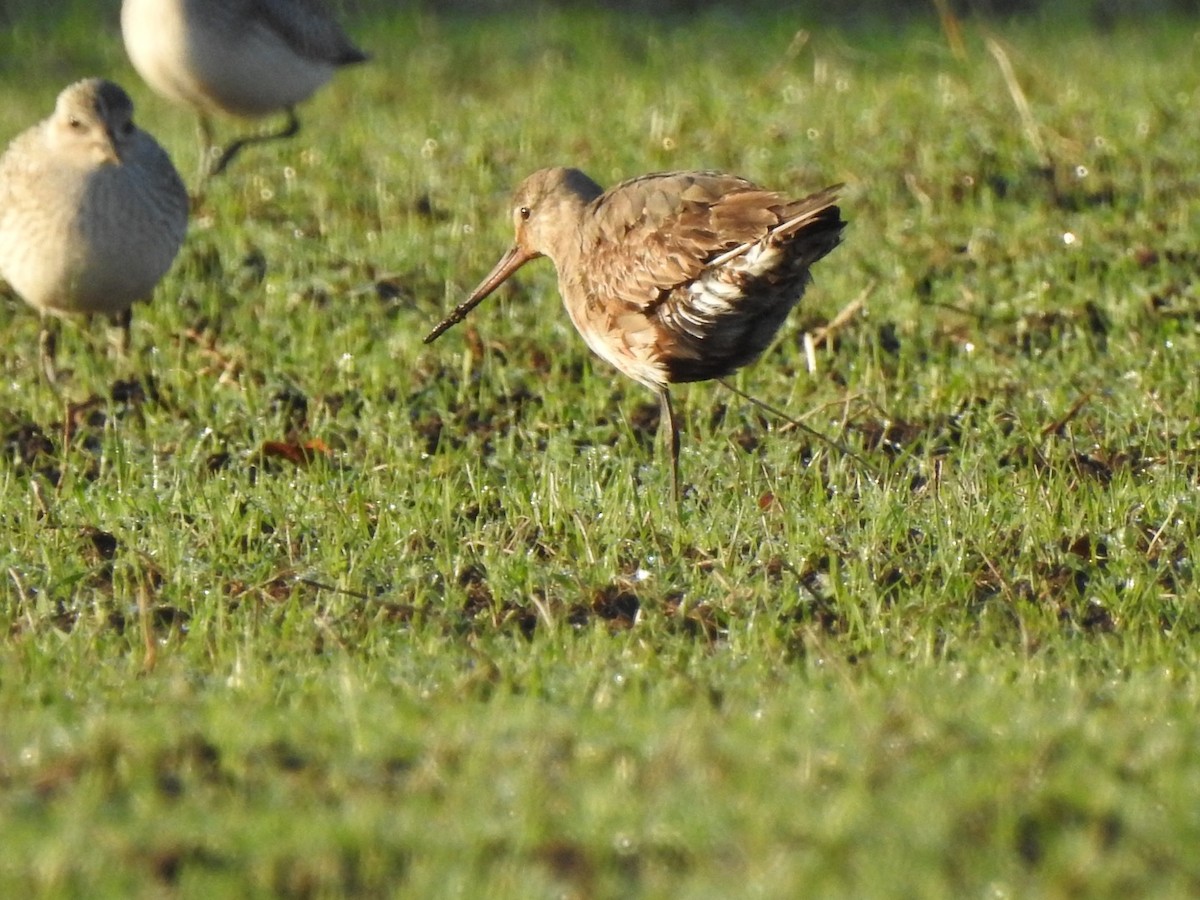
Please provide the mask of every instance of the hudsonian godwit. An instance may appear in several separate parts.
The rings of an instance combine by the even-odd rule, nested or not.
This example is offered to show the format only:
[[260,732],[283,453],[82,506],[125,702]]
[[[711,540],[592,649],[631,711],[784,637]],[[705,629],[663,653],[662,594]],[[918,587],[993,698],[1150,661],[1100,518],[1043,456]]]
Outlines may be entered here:
[[17,136],[0,159],[0,274],[22,298],[42,314],[41,362],[48,381],[55,383],[55,328],[51,317],[69,314],[104,314],[121,328],[121,350],[128,349],[132,303],[148,298],[175,258],[187,231],[189,201],[185,187],[164,149],[133,122],[133,104],[123,89],[111,82],[94,78],[71,84],[59,94],[53,115]]
[[[198,110],[203,144],[202,177],[219,174],[245,146],[294,136],[300,128],[294,107],[326,83],[338,68],[368,59],[351,41],[321,0],[122,0],[121,27],[125,46],[134,68],[156,92]],[[256,118],[283,111],[288,119],[281,131],[239,138],[216,154],[210,117],[214,112],[245,118]]]
[[670,455],[675,496],[679,497],[679,432],[668,390],[670,384],[721,378],[756,359],[767,348],[810,281],[809,268],[838,245],[844,224],[836,203],[837,186],[793,200],[733,175],[711,172],[680,172],[649,175],[628,180],[606,191],[578,169],[557,167],[534,172],[516,190],[511,208],[516,242],[464,302],[424,339],[427,344],[458,322],[527,261],[548,256],[557,270],[559,290],[570,318],[592,351],[618,370],[656,392],[660,402],[661,426]]

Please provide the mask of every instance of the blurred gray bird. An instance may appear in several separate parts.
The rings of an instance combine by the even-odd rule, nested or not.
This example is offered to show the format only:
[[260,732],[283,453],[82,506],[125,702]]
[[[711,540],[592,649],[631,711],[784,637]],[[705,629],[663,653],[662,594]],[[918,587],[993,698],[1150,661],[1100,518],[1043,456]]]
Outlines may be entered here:
[[188,191],[168,156],[153,137],[133,123],[133,102],[120,86],[94,77],[70,85],[59,94],[53,114],[16,137],[0,159],[0,275],[43,319],[40,353],[46,379],[55,384],[56,317],[73,314],[109,316],[120,329],[120,351],[128,350],[132,303],[149,297],[174,261],[186,234],[189,208]]
[[[300,126],[294,107],[328,82],[338,68],[368,60],[367,55],[355,46],[320,0],[122,0],[121,25],[125,47],[135,69],[154,91],[173,101],[190,106],[198,112],[203,146],[201,178],[217,175],[248,145],[295,136]],[[214,145],[211,115],[219,113],[246,118],[260,118],[278,112],[286,112],[287,122],[280,131],[238,138],[218,153]]]

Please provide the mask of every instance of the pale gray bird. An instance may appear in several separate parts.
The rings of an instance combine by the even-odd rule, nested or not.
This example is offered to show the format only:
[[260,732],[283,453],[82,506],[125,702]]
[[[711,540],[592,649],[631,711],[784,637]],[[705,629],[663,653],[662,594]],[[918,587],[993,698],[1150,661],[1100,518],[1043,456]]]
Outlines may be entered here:
[[53,114],[16,137],[0,159],[0,276],[43,317],[40,351],[43,369],[50,383],[55,383],[56,317],[73,314],[109,316],[120,329],[120,350],[128,350],[132,303],[149,297],[175,259],[187,231],[189,200],[183,181],[160,144],[133,122],[133,103],[121,87],[104,79],[91,78],[71,84],[59,94]]
[[[125,47],[135,69],[156,92],[173,101],[191,106],[198,112],[203,143],[202,178],[221,173],[246,145],[294,136],[300,128],[294,107],[328,82],[338,68],[368,59],[351,41],[321,0],[122,0],[121,25]],[[281,131],[238,138],[218,153],[214,145],[211,117],[215,112],[243,118],[260,118],[278,112],[286,113],[287,121]]]

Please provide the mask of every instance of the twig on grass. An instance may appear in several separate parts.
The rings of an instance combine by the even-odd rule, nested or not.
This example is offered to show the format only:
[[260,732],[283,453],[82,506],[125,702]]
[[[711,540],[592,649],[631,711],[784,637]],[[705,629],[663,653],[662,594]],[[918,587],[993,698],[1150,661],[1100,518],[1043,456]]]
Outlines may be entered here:
[[14,567],[8,567],[7,572],[15,587],[19,601],[19,606],[23,611],[24,616],[30,629],[32,630],[34,623],[30,601],[20,575]]
[[942,30],[952,54],[957,60],[962,61],[966,59],[966,54],[960,21],[948,4],[947,0],[932,0],[938,13]]
[[150,607],[148,576],[139,572],[137,591],[137,605],[140,625],[142,632],[144,651],[142,666],[142,674],[151,674],[156,666],[158,653]]
[[985,42],[988,50],[996,60],[1022,124],[1024,133],[1042,169],[1050,169],[1051,160],[1041,137],[1039,127],[1026,96],[1017,79],[1010,60],[1004,48],[993,37],[988,37]]
[[298,584],[304,585],[319,590],[342,594],[347,596],[366,601],[371,600],[370,596],[365,593],[343,588],[320,582],[310,578],[302,576],[295,576],[294,581]]
[[1045,437],[1059,433],[1074,419],[1095,393],[1095,388],[1085,391],[1062,417],[1048,424],[1041,429],[1041,436]]
[[814,329],[810,332],[814,348],[818,348],[829,343],[836,334],[850,323],[864,308],[866,300],[874,290],[878,282],[874,279],[863,288],[859,295],[839,311],[834,318],[824,325]]

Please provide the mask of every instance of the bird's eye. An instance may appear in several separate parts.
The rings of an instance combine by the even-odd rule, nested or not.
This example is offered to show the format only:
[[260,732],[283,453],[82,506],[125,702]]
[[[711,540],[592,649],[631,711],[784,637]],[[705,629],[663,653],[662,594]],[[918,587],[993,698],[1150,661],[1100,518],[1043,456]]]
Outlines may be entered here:
[[71,129],[78,131],[84,129],[84,124],[82,120],[76,116],[71,115],[68,120],[68,124]]
[[531,214],[531,208],[522,206],[524,207],[519,208],[519,215],[522,220],[526,221],[530,218]]

